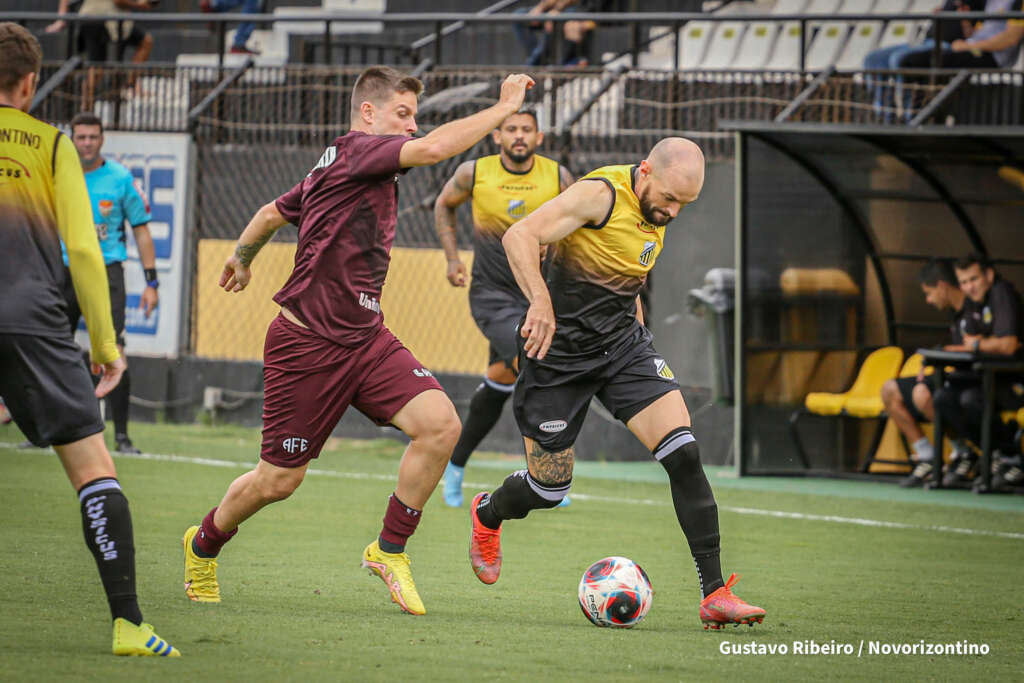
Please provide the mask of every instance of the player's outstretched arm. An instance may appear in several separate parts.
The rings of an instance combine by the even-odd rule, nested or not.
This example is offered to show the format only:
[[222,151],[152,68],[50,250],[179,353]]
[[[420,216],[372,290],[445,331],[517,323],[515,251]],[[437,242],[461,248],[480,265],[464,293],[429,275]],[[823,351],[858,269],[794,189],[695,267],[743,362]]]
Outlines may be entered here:
[[457,242],[457,207],[471,198],[475,161],[468,161],[459,165],[454,174],[444,186],[437,198],[434,206],[435,228],[447,261],[447,278],[451,285],[461,287],[466,285],[466,268],[459,258]]
[[507,230],[502,240],[511,268],[517,282],[531,304],[520,332],[526,340],[525,349],[529,358],[544,359],[555,331],[555,318],[548,289],[544,281],[537,255],[541,245],[554,243],[585,225],[599,225],[608,214],[614,199],[607,185],[602,182],[576,182],[558,196],[550,200]]
[[279,228],[288,222],[278,209],[275,202],[270,202],[259,209],[247,226],[240,237],[234,252],[226,263],[219,282],[220,286],[228,292],[237,292],[243,290],[251,279],[250,265],[255,257],[262,248],[273,236]]
[[524,100],[526,90],[533,86],[534,81],[530,76],[523,74],[512,74],[506,78],[502,85],[498,103],[473,115],[443,124],[423,137],[411,141],[402,145],[399,157],[400,166],[404,168],[418,166],[430,165],[452,157],[470,148],[490,132],[499,126],[503,120],[520,109]]
[[90,355],[93,363],[106,364],[120,358],[113,325],[107,274],[92,218],[91,205],[77,152],[69,139],[62,134],[57,142],[54,178],[57,226],[60,237],[66,248],[73,287],[83,315],[90,338]]

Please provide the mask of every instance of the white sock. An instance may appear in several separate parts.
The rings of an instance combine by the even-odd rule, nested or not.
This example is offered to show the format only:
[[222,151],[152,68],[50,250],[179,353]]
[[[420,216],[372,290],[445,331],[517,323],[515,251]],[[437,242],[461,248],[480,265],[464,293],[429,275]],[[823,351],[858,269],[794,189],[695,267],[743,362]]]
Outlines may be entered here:
[[913,449],[915,454],[915,458],[918,462],[925,461],[931,461],[934,457],[934,451],[932,443],[925,437],[922,437],[913,443]]

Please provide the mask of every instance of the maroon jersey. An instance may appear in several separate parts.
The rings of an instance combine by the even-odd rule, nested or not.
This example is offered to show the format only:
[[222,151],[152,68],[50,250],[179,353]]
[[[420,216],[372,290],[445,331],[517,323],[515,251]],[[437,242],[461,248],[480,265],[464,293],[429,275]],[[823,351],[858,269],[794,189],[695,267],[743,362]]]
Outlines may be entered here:
[[390,260],[390,251],[395,235],[400,147],[412,138],[401,136],[379,136],[353,131],[336,139],[306,178],[276,200],[275,205],[284,218],[299,228],[295,266],[287,282],[274,297],[274,301],[292,312],[315,333],[344,346],[357,346],[373,335],[383,323],[379,301]]

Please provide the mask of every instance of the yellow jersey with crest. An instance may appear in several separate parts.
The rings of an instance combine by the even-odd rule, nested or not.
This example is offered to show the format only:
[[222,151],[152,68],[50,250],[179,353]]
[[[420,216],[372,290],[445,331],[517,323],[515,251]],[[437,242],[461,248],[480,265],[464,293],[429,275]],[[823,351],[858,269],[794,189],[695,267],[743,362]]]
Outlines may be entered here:
[[0,333],[64,337],[68,335],[67,309],[63,294],[65,273],[61,251],[61,240],[66,245],[76,277],[73,284],[90,335],[94,362],[109,362],[118,357],[112,321],[107,276],[92,218],[91,206],[79,157],[71,141],[55,128],[13,107],[0,105],[0,293]]
[[501,240],[506,230],[515,222],[522,219],[541,205],[560,193],[559,163],[549,158],[535,154],[530,171],[518,172],[506,169],[499,154],[478,158],[475,163],[472,190],[472,211],[474,227],[474,256],[471,289],[483,287],[505,289],[519,297],[523,297],[511,271]]
[[548,270],[547,281],[556,317],[557,326],[551,352],[555,357],[587,355],[605,350],[640,328],[635,318],[635,299],[662,249],[665,227],[652,225],[644,219],[634,187],[636,165],[616,165],[599,168],[584,176],[580,181],[601,182],[609,187],[614,198],[611,208],[600,224],[582,226],[558,242]]

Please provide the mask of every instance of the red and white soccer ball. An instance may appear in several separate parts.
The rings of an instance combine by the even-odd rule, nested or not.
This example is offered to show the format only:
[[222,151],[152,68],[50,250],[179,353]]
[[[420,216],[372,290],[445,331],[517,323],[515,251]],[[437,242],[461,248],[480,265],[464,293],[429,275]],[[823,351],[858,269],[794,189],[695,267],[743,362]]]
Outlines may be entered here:
[[593,624],[603,627],[632,628],[647,615],[652,603],[652,586],[646,574],[639,565],[626,557],[612,556],[600,560],[591,565],[582,576],[578,590],[579,604],[584,614]]

